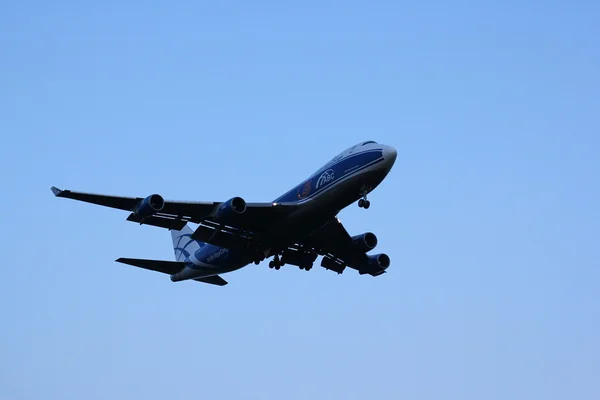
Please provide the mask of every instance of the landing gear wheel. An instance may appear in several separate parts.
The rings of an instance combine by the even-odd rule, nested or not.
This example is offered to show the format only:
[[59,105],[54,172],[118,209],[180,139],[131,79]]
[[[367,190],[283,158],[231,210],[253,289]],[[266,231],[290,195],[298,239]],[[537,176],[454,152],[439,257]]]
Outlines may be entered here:
[[370,207],[370,203],[367,199],[366,193],[358,202],[359,209],[360,208],[368,209]]
[[277,270],[278,270],[285,264],[282,259],[281,261],[278,255],[275,255],[273,259],[269,263],[269,268],[273,268]]
[[264,253],[260,251],[259,251],[255,253],[254,257],[253,262],[257,265],[265,259]]

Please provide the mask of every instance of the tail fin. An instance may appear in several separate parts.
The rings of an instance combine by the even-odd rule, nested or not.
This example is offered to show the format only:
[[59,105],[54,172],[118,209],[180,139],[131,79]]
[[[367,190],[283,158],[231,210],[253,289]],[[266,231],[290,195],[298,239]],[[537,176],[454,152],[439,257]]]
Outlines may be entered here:
[[191,238],[193,231],[187,224],[179,231],[171,230],[171,234],[173,242],[173,246],[176,260],[180,262],[184,262],[189,260],[190,256],[192,255],[205,244]]

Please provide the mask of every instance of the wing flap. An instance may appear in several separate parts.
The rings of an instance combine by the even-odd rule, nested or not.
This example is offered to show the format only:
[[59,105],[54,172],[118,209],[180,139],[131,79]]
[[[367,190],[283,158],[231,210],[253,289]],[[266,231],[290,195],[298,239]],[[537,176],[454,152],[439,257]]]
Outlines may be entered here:
[[120,258],[114,261],[145,269],[159,272],[167,274],[172,275],[182,270],[185,266],[184,262],[165,261],[155,260],[142,259],[128,258]]
[[297,249],[287,248],[282,254],[281,260],[286,264],[298,266],[311,265],[315,261],[318,256],[316,252],[308,252]]
[[331,270],[338,273],[338,274],[342,274],[346,266],[344,263],[332,258],[327,257],[323,257],[321,264],[321,266],[328,270]]
[[169,216],[158,215],[154,216],[147,217],[142,220],[136,218],[135,214],[131,213],[127,219],[128,221],[137,222],[141,224],[150,225],[168,229],[171,230],[175,230],[179,231],[187,224],[187,220],[173,218]]
[[201,225],[194,231],[191,237],[192,239],[197,240],[217,246],[229,249],[242,249],[247,248],[249,241],[249,237],[227,231],[223,231],[209,226]]

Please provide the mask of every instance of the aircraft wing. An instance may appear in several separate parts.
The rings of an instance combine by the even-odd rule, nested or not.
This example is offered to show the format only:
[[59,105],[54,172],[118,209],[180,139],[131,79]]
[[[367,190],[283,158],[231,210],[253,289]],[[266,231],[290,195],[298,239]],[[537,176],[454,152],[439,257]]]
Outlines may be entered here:
[[312,248],[312,250],[323,257],[321,265],[325,268],[340,273],[348,266],[358,270],[362,274],[368,273],[374,276],[381,275],[384,271],[372,266],[367,265],[369,260],[367,254],[358,247],[354,242],[352,238],[338,218],[332,218],[325,223],[322,227],[313,232],[303,245]]
[[[139,197],[127,197],[63,190],[53,187],[51,189],[55,196],[76,200],[132,212],[126,220],[169,229],[181,230],[188,221],[199,224],[207,224],[213,231],[219,224],[214,221],[214,216],[222,202],[209,202],[175,201],[167,200],[160,211],[141,219],[136,216],[134,212],[145,198]],[[276,203],[246,203],[246,211],[228,225],[235,230],[258,231],[283,216],[296,209],[294,204]]]

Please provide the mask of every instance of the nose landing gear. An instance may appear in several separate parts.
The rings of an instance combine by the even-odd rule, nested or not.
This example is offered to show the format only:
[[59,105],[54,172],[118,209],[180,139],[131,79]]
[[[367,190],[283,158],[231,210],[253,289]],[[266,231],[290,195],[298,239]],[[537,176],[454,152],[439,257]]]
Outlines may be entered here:
[[367,199],[367,197],[365,194],[364,197],[359,200],[358,203],[359,208],[362,208],[367,209],[370,207],[370,203]]
[[370,207],[370,203],[367,198],[367,194],[372,190],[372,187],[368,185],[362,185],[361,189],[360,194],[362,198],[358,201],[358,205],[360,209],[361,208],[367,209]]

